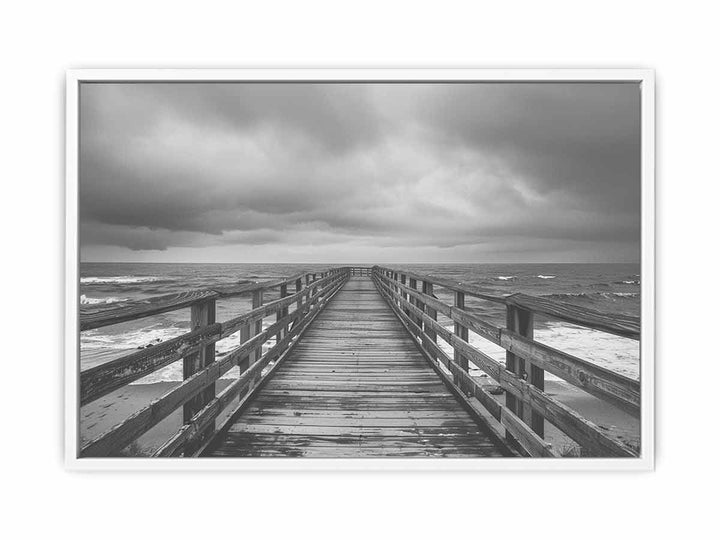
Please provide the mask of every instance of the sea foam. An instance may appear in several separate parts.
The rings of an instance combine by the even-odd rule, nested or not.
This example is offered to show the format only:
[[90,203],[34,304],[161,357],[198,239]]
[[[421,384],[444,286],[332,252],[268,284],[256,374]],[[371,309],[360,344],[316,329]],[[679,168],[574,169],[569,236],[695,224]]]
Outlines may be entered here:
[[126,301],[126,298],[111,297],[101,298],[92,298],[88,297],[83,293],[80,298],[80,304],[84,305],[105,304]]
[[124,284],[147,283],[168,280],[165,278],[161,278],[154,276],[126,276],[100,277],[93,276],[89,277],[82,277],[80,281],[83,284]]

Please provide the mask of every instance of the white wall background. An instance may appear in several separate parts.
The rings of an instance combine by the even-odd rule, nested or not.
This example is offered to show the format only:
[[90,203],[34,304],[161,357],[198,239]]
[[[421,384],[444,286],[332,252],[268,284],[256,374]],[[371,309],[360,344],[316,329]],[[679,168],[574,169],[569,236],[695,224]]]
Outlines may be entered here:
[[[717,348],[712,345],[718,318],[716,247],[718,123],[717,19],[708,3],[685,1],[670,9],[657,2],[443,2],[272,2],[126,2],[118,3],[84,2],[10,3],[3,5],[0,53],[3,69],[0,108],[3,261],[2,268],[4,349],[2,437],[2,528],[7,538],[68,536],[74,538],[161,538],[175,534],[182,538],[237,537],[354,537],[519,538],[523,532],[538,538],[636,538],[647,533],[706,538],[713,527],[718,476],[716,412]],[[65,472],[62,463],[62,389],[64,69],[78,67],[205,67],[273,66],[644,67],[657,69],[658,185],[657,471],[643,474],[343,474],[339,473],[289,474],[82,474]]]

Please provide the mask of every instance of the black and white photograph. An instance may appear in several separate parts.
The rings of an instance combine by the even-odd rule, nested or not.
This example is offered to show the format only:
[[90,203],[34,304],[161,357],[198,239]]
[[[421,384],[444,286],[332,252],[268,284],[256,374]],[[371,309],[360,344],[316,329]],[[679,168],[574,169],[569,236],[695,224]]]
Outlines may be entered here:
[[289,459],[302,465],[324,460],[479,464],[488,469],[547,463],[643,465],[651,458],[652,326],[644,318],[652,307],[652,214],[648,214],[653,88],[652,72],[639,70],[487,74],[481,70],[445,78],[398,71],[396,75],[283,73],[267,78],[239,71],[214,76],[180,71],[162,76],[85,70],[68,77],[69,121],[74,122],[77,251],[74,255],[77,353],[70,361],[76,463],[272,463]]
[[270,2],[127,0],[121,4],[68,0],[8,3],[3,12],[2,159],[4,403],[2,430],[3,537],[87,540],[218,540],[230,537],[349,540],[565,540],[705,539],[717,529],[714,490],[719,481],[714,331],[720,298],[715,282],[720,191],[715,164],[720,116],[717,19],[710,3],[607,2],[362,1]]

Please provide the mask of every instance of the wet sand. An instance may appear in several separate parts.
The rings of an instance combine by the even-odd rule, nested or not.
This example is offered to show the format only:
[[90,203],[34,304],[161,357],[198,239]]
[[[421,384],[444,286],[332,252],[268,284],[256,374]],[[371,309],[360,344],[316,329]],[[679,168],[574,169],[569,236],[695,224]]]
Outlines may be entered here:
[[[145,406],[180,384],[179,382],[159,382],[161,383],[129,385],[113,393],[107,395],[81,408],[80,423],[81,444],[85,444],[121,422]],[[118,454],[125,456],[146,455],[150,454],[177,432],[182,423],[182,407],[163,420]],[[217,393],[233,381],[226,379],[220,379],[217,383]]]
[[[579,413],[588,420],[594,423],[609,435],[638,449],[640,445],[640,420],[617,408],[565,382],[547,381],[545,391],[551,396]],[[553,426],[546,422],[546,438],[557,449],[562,452],[573,453],[572,449],[578,447],[576,444]]]

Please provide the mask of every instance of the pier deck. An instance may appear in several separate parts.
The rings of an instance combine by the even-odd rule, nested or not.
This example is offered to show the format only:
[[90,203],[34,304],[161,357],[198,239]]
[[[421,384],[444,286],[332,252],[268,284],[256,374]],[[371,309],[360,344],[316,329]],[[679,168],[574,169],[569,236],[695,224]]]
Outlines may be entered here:
[[506,451],[479,426],[451,393],[416,347],[408,334],[368,277],[352,277],[312,324],[275,374],[243,411],[207,455],[214,456],[369,457],[483,457],[507,455]]
[[[640,449],[603,429],[545,391],[545,371],[637,419],[640,415],[640,382],[534,339],[534,317],[540,315],[633,340],[640,340],[640,319],[624,315],[604,313],[554,300],[522,294],[499,295],[479,287],[400,268],[370,267],[336,267],[255,283],[243,282],[131,301],[81,306],[80,331],[86,331],[190,308],[189,332],[79,372],[79,403],[81,407],[176,362],[182,362],[183,381],[80,448],[81,458],[124,456],[138,439],[181,408],[183,425],[158,448],[142,449],[154,457],[440,457],[561,457],[564,453],[545,438],[545,424],[552,424],[573,442],[575,455],[606,457],[638,457]],[[216,302],[251,295],[252,309],[224,321],[216,321]],[[485,320],[471,303],[491,303],[507,312],[504,326]],[[505,349],[504,363],[473,346],[475,337]],[[234,336],[238,345],[226,354],[216,354],[216,343]],[[234,368],[238,374],[220,390],[217,382]],[[484,373],[483,381],[471,374],[471,365]]]

